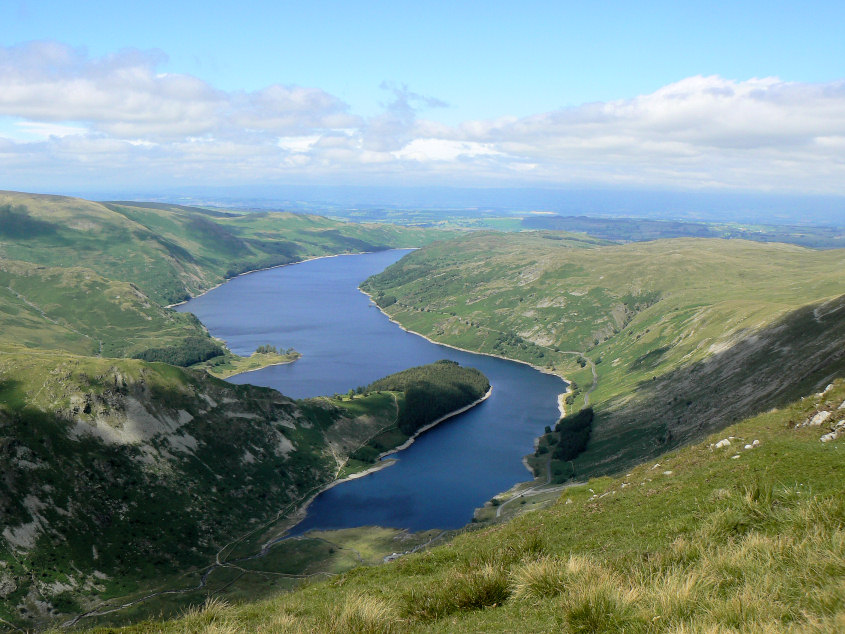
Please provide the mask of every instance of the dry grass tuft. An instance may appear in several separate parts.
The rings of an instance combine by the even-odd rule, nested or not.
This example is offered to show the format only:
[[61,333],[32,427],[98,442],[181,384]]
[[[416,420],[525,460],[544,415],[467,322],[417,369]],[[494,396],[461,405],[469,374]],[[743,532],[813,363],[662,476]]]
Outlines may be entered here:
[[339,610],[334,612],[328,621],[326,631],[341,634],[387,634],[398,631],[399,618],[397,608],[392,602],[376,597],[364,595],[348,598]]
[[567,583],[567,571],[566,562],[554,557],[543,557],[536,560],[527,562],[511,572],[511,587],[514,598],[518,600],[535,599],[541,599],[561,594],[565,590]]
[[507,600],[511,592],[510,580],[504,568],[490,564],[486,564],[477,569],[450,570],[446,578],[407,593],[403,599],[403,612],[414,619],[427,620],[436,619],[458,611],[479,609],[499,605]]

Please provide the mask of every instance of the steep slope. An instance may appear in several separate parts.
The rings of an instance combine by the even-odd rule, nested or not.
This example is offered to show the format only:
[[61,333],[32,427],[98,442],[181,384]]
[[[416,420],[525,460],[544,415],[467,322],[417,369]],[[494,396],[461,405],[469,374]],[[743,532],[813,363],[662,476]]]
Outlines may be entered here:
[[247,270],[288,263],[316,256],[383,249],[402,246],[418,246],[443,237],[445,232],[424,229],[359,225],[313,216],[279,213],[260,214],[260,219],[249,216],[231,218],[224,214],[210,214],[175,206],[105,203],[98,203],[75,198],[0,191],[0,257],[51,266],[88,268],[109,279],[134,283],[156,302],[167,304],[177,302]]
[[202,348],[222,354],[221,346],[211,340],[203,327],[192,315],[179,313],[163,308],[148,297],[134,284],[106,279],[89,269],[46,267],[18,261],[0,259],[0,349],[9,345],[24,345],[28,347],[110,357],[134,356],[152,348],[185,346],[187,341],[196,349]]
[[[402,442],[399,413],[405,409],[405,392],[387,392],[338,400],[323,398],[293,401],[271,389],[225,383],[200,372],[131,360],[110,360],[29,350],[0,356],[0,509],[3,519],[0,531],[0,618],[6,621],[39,626],[59,614],[78,614],[106,600],[162,584],[167,578],[230,556],[226,544],[254,530],[259,538],[275,519],[291,514],[307,498],[339,475],[367,466],[348,457],[375,437],[389,449]],[[461,386],[478,378],[476,370],[450,367],[445,383]],[[239,552],[261,549],[262,539],[238,545]],[[437,379],[444,368],[436,363],[427,370]],[[475,396],[468,393],[455,407],[467,405]],[[429,396],[437,402],[441,395],[434,389]]]
[[[384,310],[406,327],[444,343],[523,360],[552,369],[575,381],[575,392],[566,399],[571,406],[595,405],[592,440],[578,461],[552,461],[553,477],[559,481],[576,476],[618,471],[631,464],[778,403],[787,383],[816,384],[842,373],[845,315],[840,297],[845,287],[845,250],[815,251],[790,245],[766,245],[742,241],[679,239],[625,245],[601,246],[570,242],[567,234],[478,234],[418,250],[363,284]],[[539,456],[532,462],[539,471],[548,467],[548,456]]]
[[308,632],[637,632],[658,634],[684,632],[835,632],[845,627],[845,541],[845,465],[841,458],[845,434],[830,441],[832,427],[845,433],[845,382],[837,380],[832,386],[756,417],[738,423],[700,443],[665,455],[659,462],[642,464],[619,478],[602,477],[564,490],[554,507],[524,514],[505,524],[470,531],[446,545],[378,567],[361,567],[330,580],[264,602],[230,606],[214,601],[174,621],[151,621],[121,630],[126,632],[263,631]]
[[334,476],[334,461],[323,455],[322,431],[343,415],[339,409],[312,404],[298,405],[272,390],[227,384],[202,373],[192,373],[161,364],[55,355],[30,351],[23,355],[5,354],[0,361],[0,416],[3,528],[0,553],[8,583],[2,602],[4,618],[44,619],[54,612],[76,612],[102,595],[121,594],[163,575],[205,563],[221,540],[240,531],[251,521],[266,519]]

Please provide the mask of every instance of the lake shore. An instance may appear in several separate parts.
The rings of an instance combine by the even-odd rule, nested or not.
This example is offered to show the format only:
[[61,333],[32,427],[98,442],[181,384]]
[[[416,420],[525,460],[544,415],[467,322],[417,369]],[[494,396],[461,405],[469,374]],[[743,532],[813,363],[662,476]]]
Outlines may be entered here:
[[368,297],[374,306],[393,323],[406,332],[416,335],[435,345],[443,346],[464,352],[492,357],[515,363],[526,365],[544,374],[555,376],[559,378],[566,383],[566,390],[558,395],[558,408],[561,414],[561,417],[565,416],[565,397],[570,393],[572,382],[556,372],[551,371],[547,368],[540,367],[529,362],[517,359],[506,357],[502,355],[474,350],[468,349],[434,340],[427,336],[421,333],[410,329],[406,327],[394,318],[377,304],[372,295],[359,287],[359,291]]
[[455,410],[420,428],[401,445],[393,449],[386,451],[379,455],[379,460],[385,457],[409,447],[422,433],[451,418],[467,411],[473,408],[489,398],[493,391],[492,385],[485,394],[480,398],[465,406]]
[[[220,302],[230,299],[232,327],[219,322],[211,333],[242,348],[245,340],[252,347],[261,342],[252,333],[281,317],[285,328],[292,328],[314,355],[304,370],[272,374],[253,373],[232,381],[265,384],[278,390],[290,385],[297,398],[342,391],[356,383],[362,362],[391,372],[402,358],[411,366],[447,358],[482,369],[489,377],[494,390],[490,398],[497,403],[471,414],[469,428],[459,423],[422,430],[436,437],[434,457],[422,454],[415,445],[399,468],[375,473],[389,466],[399,447],[384,451],[378,464],[351,462],[338,471],[335,465],[334,481],[324,480],[312,490],[303,491],[287,508],[278,509],[283,516],[255,534],[259,545],[279,537],[303,517],[296,511],[328,487],[349,479],[359,480],[345,489],[336,489],[307,507],[307,520],[288,534],[299,534],[311,527],[336,525],[324,500],[337,500],[343,507],[344,526],[376,524],[423,528],[429,526],[457,526],[458,504],[473,509],[481,499],[531,477],[520,459],[529,451],[544,425],[552,425],[560,415],[558,395],[566,389],[556,374],[522,361],[515,365],[506,357],[462,351],[456,346],[444,346],[418,334],[408,337],[408,329],[372,311],[371,300],[357,289],[361,281],[409,253],[405,248],[344,259],[337,258],[297,269],[263,272],[266,282],[246,278],[222,289],[195,310],[201,321],[206,312],[220,322]],[[422,470],[448,456],[460,461],[461,447],[484,436],[490,428],[500,430],[509,440],[492,448],[510,462],[500,465],[480,465],[469,487],[464,482],[459,491],[445,490],[443,496],[432,495],[430,490],[415,492],[411,485]],[[391,482],[397,472],[396,490],[420,502],[406,520],[390,517],[396,514],[389,505],[368,511],[366,506],[347,499],[351,494],[382,498],[384,483]],[[273,307],[265,312],[246,310],[254,299]],[[354,333],[366,334],[366,346],[349,344]],[[308,283],[318,284],[328,297],[316,297]],[[297,309],[288,317],[286,311],[296,293]],[[323,373],[331,383],[324,389],[318,382]],[[407,435],[393,442],[406,448]],[[342,355],[351,354],[355,363],[346,363]],[[441,446],[452,435],[461,440]],[[436,481],[437,486],[447,486],[447,477]],[[315,358],[326,366],[319,365],[314,369]],[[191,304],[177,310],[192,310]]]
[[492,386],[482,397],[462,407],[452,411],[432,422],[422,427],[398,447],[387,450],[378,456],[379,463],[365,469],[334,480],[324,485],[314,492],[282,522],[283,530],[281,536],[271,539],[262,548],[267,548],[289,537],[287,533],[306,518],[308,508],[311,504],[320,494],[333,488],[345,482],[361,478],[393,465],[398,459],[386,458],[407,448],[422,434],[443,422],[467,411],[475,407],[486,400],[491,396],[493,390]]
[[226,279],[210,288],[203,291],[197,295],[193,295],[187,299],[182,301],[164,306],[166,308],[174,308],[185,304],[192,300],[202,296],[222,286],[228,282],[239,277],[264,271],[296,265],[316,260],[355,255],[361,255],[386,251],[406,250],[411,251],[418,249],[420,247],[396,247],[394,248],[388,248],[381,251],[371,251],[351,252],[309,257],[296,261],[260,268],[248,270]]
[[[296,355],[286,359],[280,360],[269,360],[265,363],[260,360],[253,359],[254,355],[250,357],[241,357],[246,360],[257,361],[258,365],[253,366],[246,368],[234,368],[228,369],[222,372],[214,372],[215,368],[206,369],[209,373],[218,378],[225,379],[262,370],[266,368],[271,367],[290,364],[300,359],[302,355],[296,352]],[[277,355],[281,357],[286,355]]]

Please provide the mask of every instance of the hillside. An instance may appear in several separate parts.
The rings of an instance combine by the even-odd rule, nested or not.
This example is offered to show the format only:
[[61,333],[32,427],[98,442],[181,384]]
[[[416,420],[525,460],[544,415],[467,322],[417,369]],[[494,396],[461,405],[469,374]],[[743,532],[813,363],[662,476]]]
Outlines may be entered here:
[[317,256],[421,245],[443,237],[445,233],[437,230],[339,222],[318,216],[273,212],[235,217],[187,207],[137,203],[126,204],[93,202],[75,198],[0,191],[0,258],[23,261],[47,266],[88,268],[108,279],[133,283],[154,301],[165,305],[181,301],[244,271],[293,262]]
[[130,632],[514,632],[782,632],[835,632],[845,628],[845,553],[843,547],[845,524],[843,441],[829,430],[845,426],[845,382],[838,380],[826,389],[736,424],[698,444],[665,454],[658,463],[645,463],[616,478],[603,477],[566,489],[552,507],[524,514],[507,523],[469,531],[448,544],[377,567],[361,567],[322,583],[261,602],[230,605],[215,600],[175,621],[148,621],[119,631]]
[[[530,362],[574,381],[566,401],[570,416],[548,429],[528,462],[539,478],[531,487],[503,495],[512,525],[490,528],[500,513],[490,504],[477,515],[481,526],[446,548],[378,570],[363,569],[266,604],[228,610],[218,602],[176,623],[138,625],[139,630],[284,629],[311,631],[496,630],[526,618],[527,629],[677,631],[723,622],[742,628],[827,627],[842,615],[842,493],[838,441],[818,443],[841,420],[845,355],[845,251],[731,240],[675,239],[620,245],[583,235],[550,232],[449,234],[451,241],[430,243],[444,232],[339,222],[319,217],[282,213],[239,215],[174,205],[94,202],[3,192],[0,196],[0,540],[0,622],[31,627],[60,624],[91,610],[89,622],[118,623],[177,613],[206,594],[252,600],[398,552],[414,552],[443,534],[413,535],[390,529],[349,530],[283,539],[295,511],[322,486],[373,467],[376,459],[446,413],[481,398],[490,385],[480,373],[445,362],[407,370],[344,395],[295,402],[270,389],[225,384],[198,368],[223,372],[296,358],[295,352],[235,359],[195,319],[162,307],[246,270],[335,253],[428,244],[362,285],[382,308],[405,327],[448,344]],[[561,503],[539,514],[519,515],[555,494],[560,484],[631,471],[624,479],[599,478],[567,490]],[[729,434],[751,448],[729,453],[709,446]],[[742,419],[769,411],[695,448],[687,445]],[[189,369],[125,358],[132,356],[198,367]],[[658,455],[662,469],[635,465]],[[823,418],[823,428],[799,424]]]
[[[237,537],[237,553],[258,552],[279,519],[287,517],[322,486],[365,465],[348,457],[376,437],[390,449],[408,437],[398,433],[399,413],[405,409],[405,392],[386,392],[338,400],[323,398],[294,402],[272,389],[232,385],[199,372],[130,360],[100,359],[28,350],[0,356],[0,508],[4,517],[0,553],[0,619],[38,626],[60,614],[75,615],[107,600],[162,586],[170,577],[224,560],[236,550],[224,546]],[[478,371],[436,364],[426,369],[434,384],[463,384],[477,379]],[[478,396],[468,391],[454,408],[470,404]],[[436,400],[440,392],[435,388],[428,394]],[[241,544],[244,533],[257,530]]]
[[48,267],[17,261],[0,259],[0,349],[13,345],[109,357],[131,357],[156,347],[179,346],[187,340],[195,342],[192,346],[199,348],[198,341],[206,342],[205,346],[222,355],[222,347],[210,339],[202,325],[191,315],[177,313],[162,307],[148,297],[135,284],[107,279],[89,269]]
[[[0,620],[39,627],[60,614],[77,614],[112,598],[142,595],[153,588],[206,583],[198,577],[228,541],[261,528],[251,539],[275,529],[312,494],[337,478],[371,466],[349,457],[376,436],[386,449],[407,439],[399,430],[399,414],[405,407],[405,392],[384,392],[340,401],[325,399],[295,402],[272,390],[222,383],[202,370],[226,374],[296,359],[298,353],[268,345],[250,358],[238,358],[210,336],[196,318],[161,306],[207,289],[242,271],[324,255],[421,244],[441,236],[442,232],[347,223],[286,213],[265,213],[247,217],[182,206],[135,203],[100,203],[65,197],[4,192],[0,194],[0,474],[0,511]],[[260,542],[238,541],[238,552],[261,549]],[[153,361],[200,368],[192,371]]]
[[197,366],[222,376],[297,359],[297,352],[238,357],[210,338],[204,327],[191,316],[168,310],[162,305],[178,301],[208,289],[244,271],[293,262],[318,256],[419,245],[454,234],[437,230],[342,222],[312,215],[272,212],[241,215],[177,205],[132,202],[100,203],[74,198],[0,191],[0,351],[9,344],[102,357],[130,357],[185,366]]
[[[594,405],[595,415],[590,443],[579,459],[548,462],[546,455],[531,461],[539,475],[550,465],[555,480],[616,472],[647,456],[652,456],[779,403],[785,398],[842,374],[845,350],[845,310],[841,296],[845,285],[845,250],[816,251],[791,245],[719,240],[683,239],[616,245],[572,241],[568,234],[487,234],[472,235],[419,249],[362,285],[385,311],[405,327],[447,344],[522,360],[551,369],[574,381],[576,391],[566,399],[570,406]],[[559,435],[546,439],[556,444]]]
[[398,421],[400,429],[410,436],[420,429],[445,415],[481,398],[490,390],[490,383],[483,373],[473,368],[463,368],[456,362],[448,360],[441,360],[436,363],[407,369],[374,382],[364,389],[368,392],[385,390],[401,392],[406,400],[399,412]]
[[740,239],[770,243],[775,242],[789,243],[812,248],[845,248],[845,228],[833,226],[819,226],[710,223],[636,218],[608,218],[580,216],[535,215],[522,218],[520,226],[526,229],[583,232],[598,238],[622,242],[639,241],[684,237]]

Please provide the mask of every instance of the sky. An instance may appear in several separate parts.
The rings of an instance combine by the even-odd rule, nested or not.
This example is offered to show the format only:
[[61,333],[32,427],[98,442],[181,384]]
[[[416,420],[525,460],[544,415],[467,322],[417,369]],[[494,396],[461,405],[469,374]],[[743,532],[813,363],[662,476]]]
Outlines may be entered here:
[[800,2],[507,2],[253,1],[85,2],[5,0],[0,6],[0,188],[45,191],[91,187],[146,189],[178,186],[276,184],[502,187],[611,187],[845,195],[845,2]]

